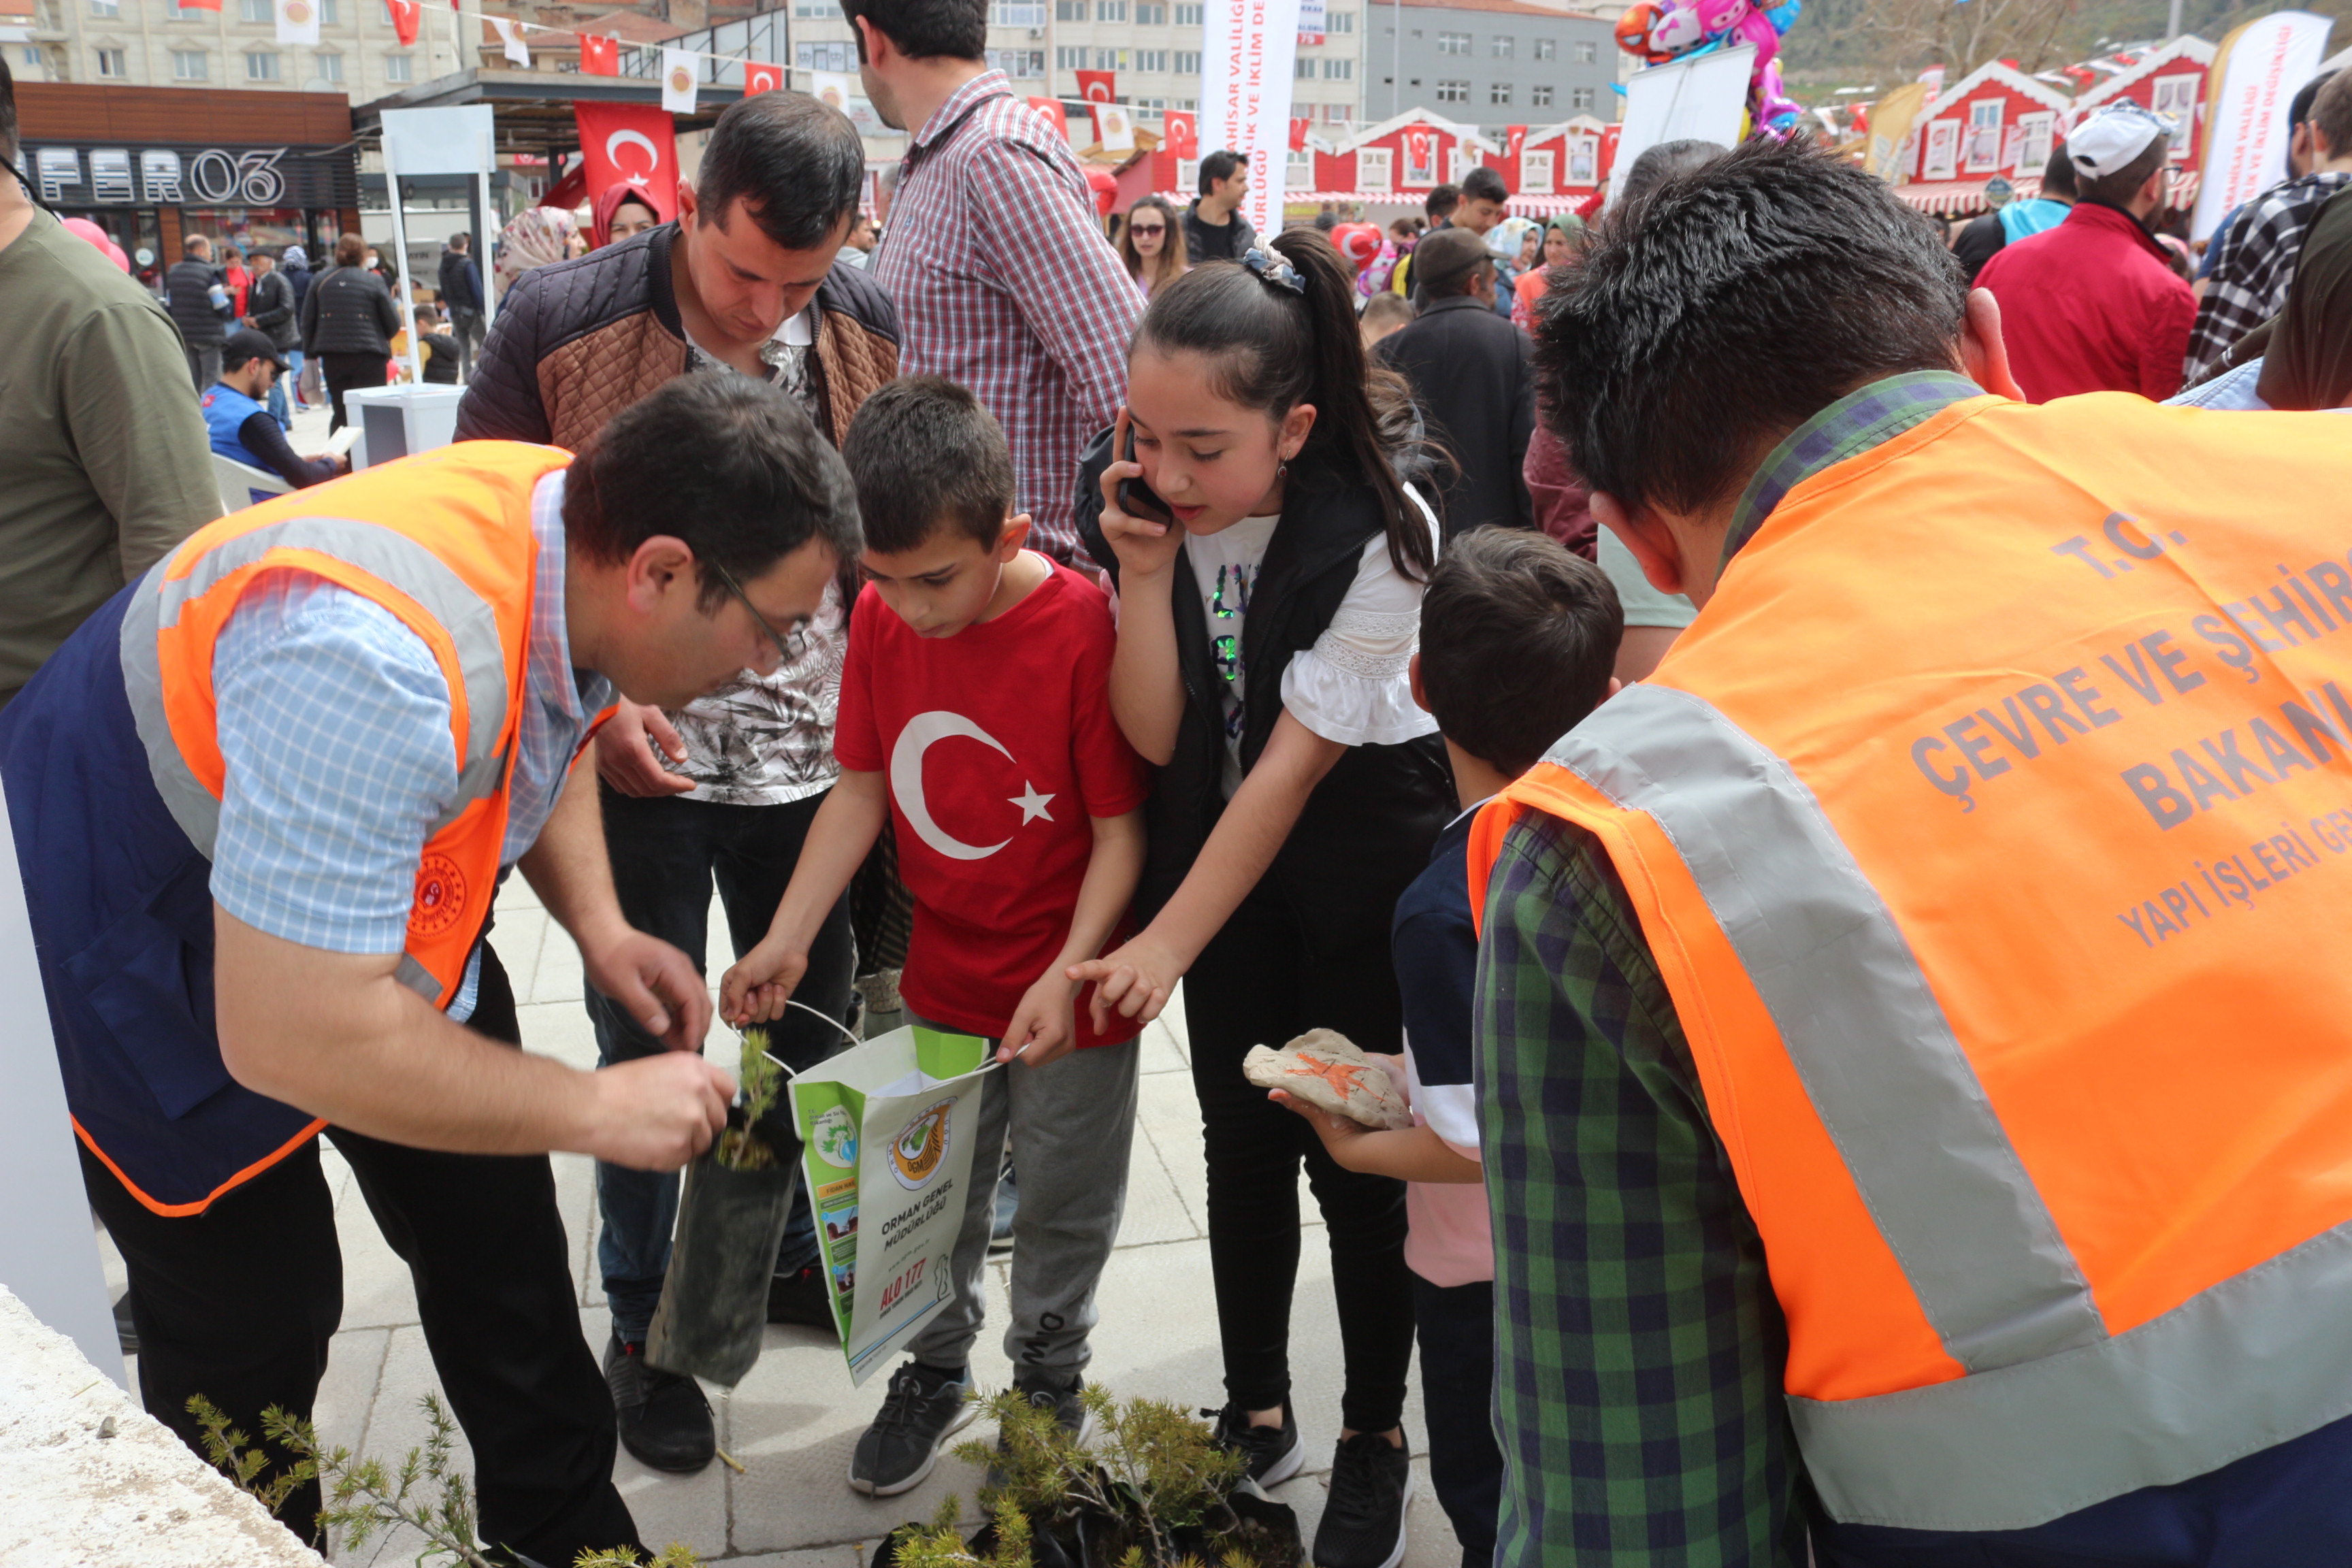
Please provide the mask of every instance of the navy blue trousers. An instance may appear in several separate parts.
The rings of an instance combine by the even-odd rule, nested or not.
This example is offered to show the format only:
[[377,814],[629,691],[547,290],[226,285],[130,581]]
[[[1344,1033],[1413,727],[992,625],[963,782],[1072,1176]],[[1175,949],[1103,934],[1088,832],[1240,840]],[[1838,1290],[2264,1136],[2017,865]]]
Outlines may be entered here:
[[1492,1420],[1495,1345],[1492,1280],[1441,1288],[1414,1274],[1412,1279],[1432,1484],[1463,1549],[1463,1568],[1490,1568],[1495,1557],[1503,1463]]

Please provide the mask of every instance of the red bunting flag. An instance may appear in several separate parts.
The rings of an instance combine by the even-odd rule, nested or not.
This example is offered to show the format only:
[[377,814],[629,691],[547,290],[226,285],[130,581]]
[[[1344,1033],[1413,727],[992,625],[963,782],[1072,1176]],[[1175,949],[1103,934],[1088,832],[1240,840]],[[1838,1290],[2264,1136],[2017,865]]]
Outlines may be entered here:
[[1308,119],[1293,117],[1288,121],[1288,146],[1291,151],[1304,150],[1312,121]]
[[1081,99],[1092,103],[1109,103],[1115,100],[1115,72],[1105,70],[1077,70],[1076,75]]
[[1166,151],[1178,159],[1196,158],[1198,154],[1197,128],[1195,115],[1190,112],[1168,111],[1165,116],[1163,134]]
[[783,68],[776,64],[747,61],[744,66],[744,96],[748,98],[761,93],[782,89],[784,85]]
[[416,43],[421,19],[421,0],[384,0],[388,15],[399,43],[404,47],[412,47]]
[[1528,128],[1524,125],[1514,125],[1507,128],[1506,158],[1512,165],[1516,165],[1520,158]]
[[183,9],[208,9],[218,13],[222,8],[220,0],[187,0]]
[[678,174],[672,114],[657,105],[575,102],[573,110],[583,153],[588,195],[593,199],[615,183],[625,184],[645,194],[663,221],[677,216]]
[[619,40],[615,37],[582,34],[580,37],[580,69],[582,73],[611,77],[618,75],[617,48]]

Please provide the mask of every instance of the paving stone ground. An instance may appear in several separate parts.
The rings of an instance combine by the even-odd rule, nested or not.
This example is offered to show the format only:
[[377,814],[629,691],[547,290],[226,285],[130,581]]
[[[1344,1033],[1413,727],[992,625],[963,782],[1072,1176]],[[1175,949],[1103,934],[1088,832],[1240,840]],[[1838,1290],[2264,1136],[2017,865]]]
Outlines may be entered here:
[[[708,1560],[739,1568],[862,1568],[872,1545],[898,1522],[930,1516],[946,1495],[957,1494],[970,1518],[979,1473],[948,1458],[920,1488],[895,1499],[874,1500],[850,1491],[845,1478],[853,1446],[881,1399],[882,1379],[854,1389],[836,1342],[810,1329],[769,1327],[761,1363],[734,1391],[709,1388],[721,1445],[747,1467],[740,1477],[717,1462],[690,1479],[662,1475],[621,1454],[615,1478],[649,1545],[683,1540]],[[1139,1123],[1121,1235],[1102,1282],[1091,1376],[1121,1396],[1148,1395],[1198,1407],[1222,1402],[1205,1228],[1205,1172],[1179,1006],[1147,1033]],[[346,1309],[316,1410],[323,1440],[394,1461],[425,1436],[420,1397],[437,1388],[407,1272],[384,1242],[338,1157],[327,1152],[345,1264]],[[492,942],[513,978],[527,1047],[587,1068],[595,1061],[577,950],[516,878],[500,896]],[[1339,1351],[1329,1259],[1303,1185],[1302,1212],[1309,1217],[1294,1308],[1295,1405],[1309,1446],[1309,1468],[1274,1494],[1297,1510],[1309,1539],[1323,1505],[1330,1453],[1339,1433]],[[600,1356],[609,1324],[593,1258],[597,1215],[588,1159],[556,1156],[557,1188],[576,1274],[583,1334]],[[1453,1568],[1462,1555],[1418,1459],[1405,1568]],[[1008,1262],[990,1266],[990,1321],[973,1361],[984,1389],[1007,1387],[1013,1369],[1001,1346]],[[396,1533],[333,1561],[385,1567],[415,1562],[421,1539]],[[1417,1372],[1405,1415],[1413,1453],[1425,1452]],[[715,908],[709,973],[715,978],[730,958]],[[709,1051],[722,1058],[734,1048],[731,1032],[715,1026]],[[120,1290],[121,1264],[109,1248],[110,1282]]]

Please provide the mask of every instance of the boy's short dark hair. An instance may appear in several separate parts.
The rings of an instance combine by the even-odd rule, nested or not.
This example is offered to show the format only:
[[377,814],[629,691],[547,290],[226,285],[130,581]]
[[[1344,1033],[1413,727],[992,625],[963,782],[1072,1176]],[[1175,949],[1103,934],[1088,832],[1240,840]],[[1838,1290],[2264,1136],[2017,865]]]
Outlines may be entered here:
[[[889,38],[898,50],[911,58],[949,58],[973,61],[984,58],[988,22],[988,0],[841,0],[843,13],[853,21],[861,16]],[[866,61],[862,37],[857,43],[860,64]]]
[[1402,325],[1416,319],[1418,311],[1411,300],[1391,290],[1384,289],[1370,296],[1359,319],[1367,325],[1379,326],[1393,321]]
[[1424,200],[1424,213],[1428,221],[1433,224],[1449,217],[1459,205],[1461,195],[1460,188],[1449,182],[1433,187]]
[[1509,774],[1522,773],[1606,697],[1624,619],[1614,586],[1598,567],[1542,533],[1489,526],[1471,530],[1454,540],[1431,574],[1421,611],[1420,676],[1423,693],[1444,737],[1470,754]]
[[762,575],[813,538],[822,539],[842,563],[855,562],[862,549],[855,496],[845,467],[796,401],[775,386],[745,376],[712,374],[677,376],[611,419],[569,471],[562,510],[567,537],[593,561],[625,562],[647,538],[665,533],[680,539],[697,557],[700,605],[707,613],[730,593],[720,569],[742,584]]
[[1242,166],[1243,161],[1239,153],[1230,149],[1220,149],[1206,155],[1200,161],[1198,172],[1199,195],[1205,196],[1213,194],[1216,183],[1230,178]]
[[856,489],[867,549],[893,554],[919,547],[940,528],[952,529],[992,549],[1014,507],[1014,486],[1009,446],[999,423],[970,391],[939,376],[913,376],[893,380],[865,400],[840,448]]
[[1482,164],[1467,171],[1461,184],[1461,195],[1466,199],[1479,199],[1501,203],[1509,201],[1509,192],[1499,173],[1491,167]]

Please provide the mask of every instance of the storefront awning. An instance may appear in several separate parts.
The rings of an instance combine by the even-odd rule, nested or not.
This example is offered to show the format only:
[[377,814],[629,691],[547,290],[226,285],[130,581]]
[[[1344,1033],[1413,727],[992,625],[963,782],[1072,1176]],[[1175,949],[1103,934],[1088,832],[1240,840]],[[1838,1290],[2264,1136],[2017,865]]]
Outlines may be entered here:
[[[1983,194],[1989,180],[1974,180],[1921,183],[1901,185],[1895,190],[1898,198],[1920,211],[1937,216],[1970,216],[1993,210]],[[2195,205],[2200,176],[2196,170],[2186,171],[2168,196],[2168,206],[2186,211]],[[2027,176],[2013,180],[2015,200],[2040,195],[2041,176]]]

